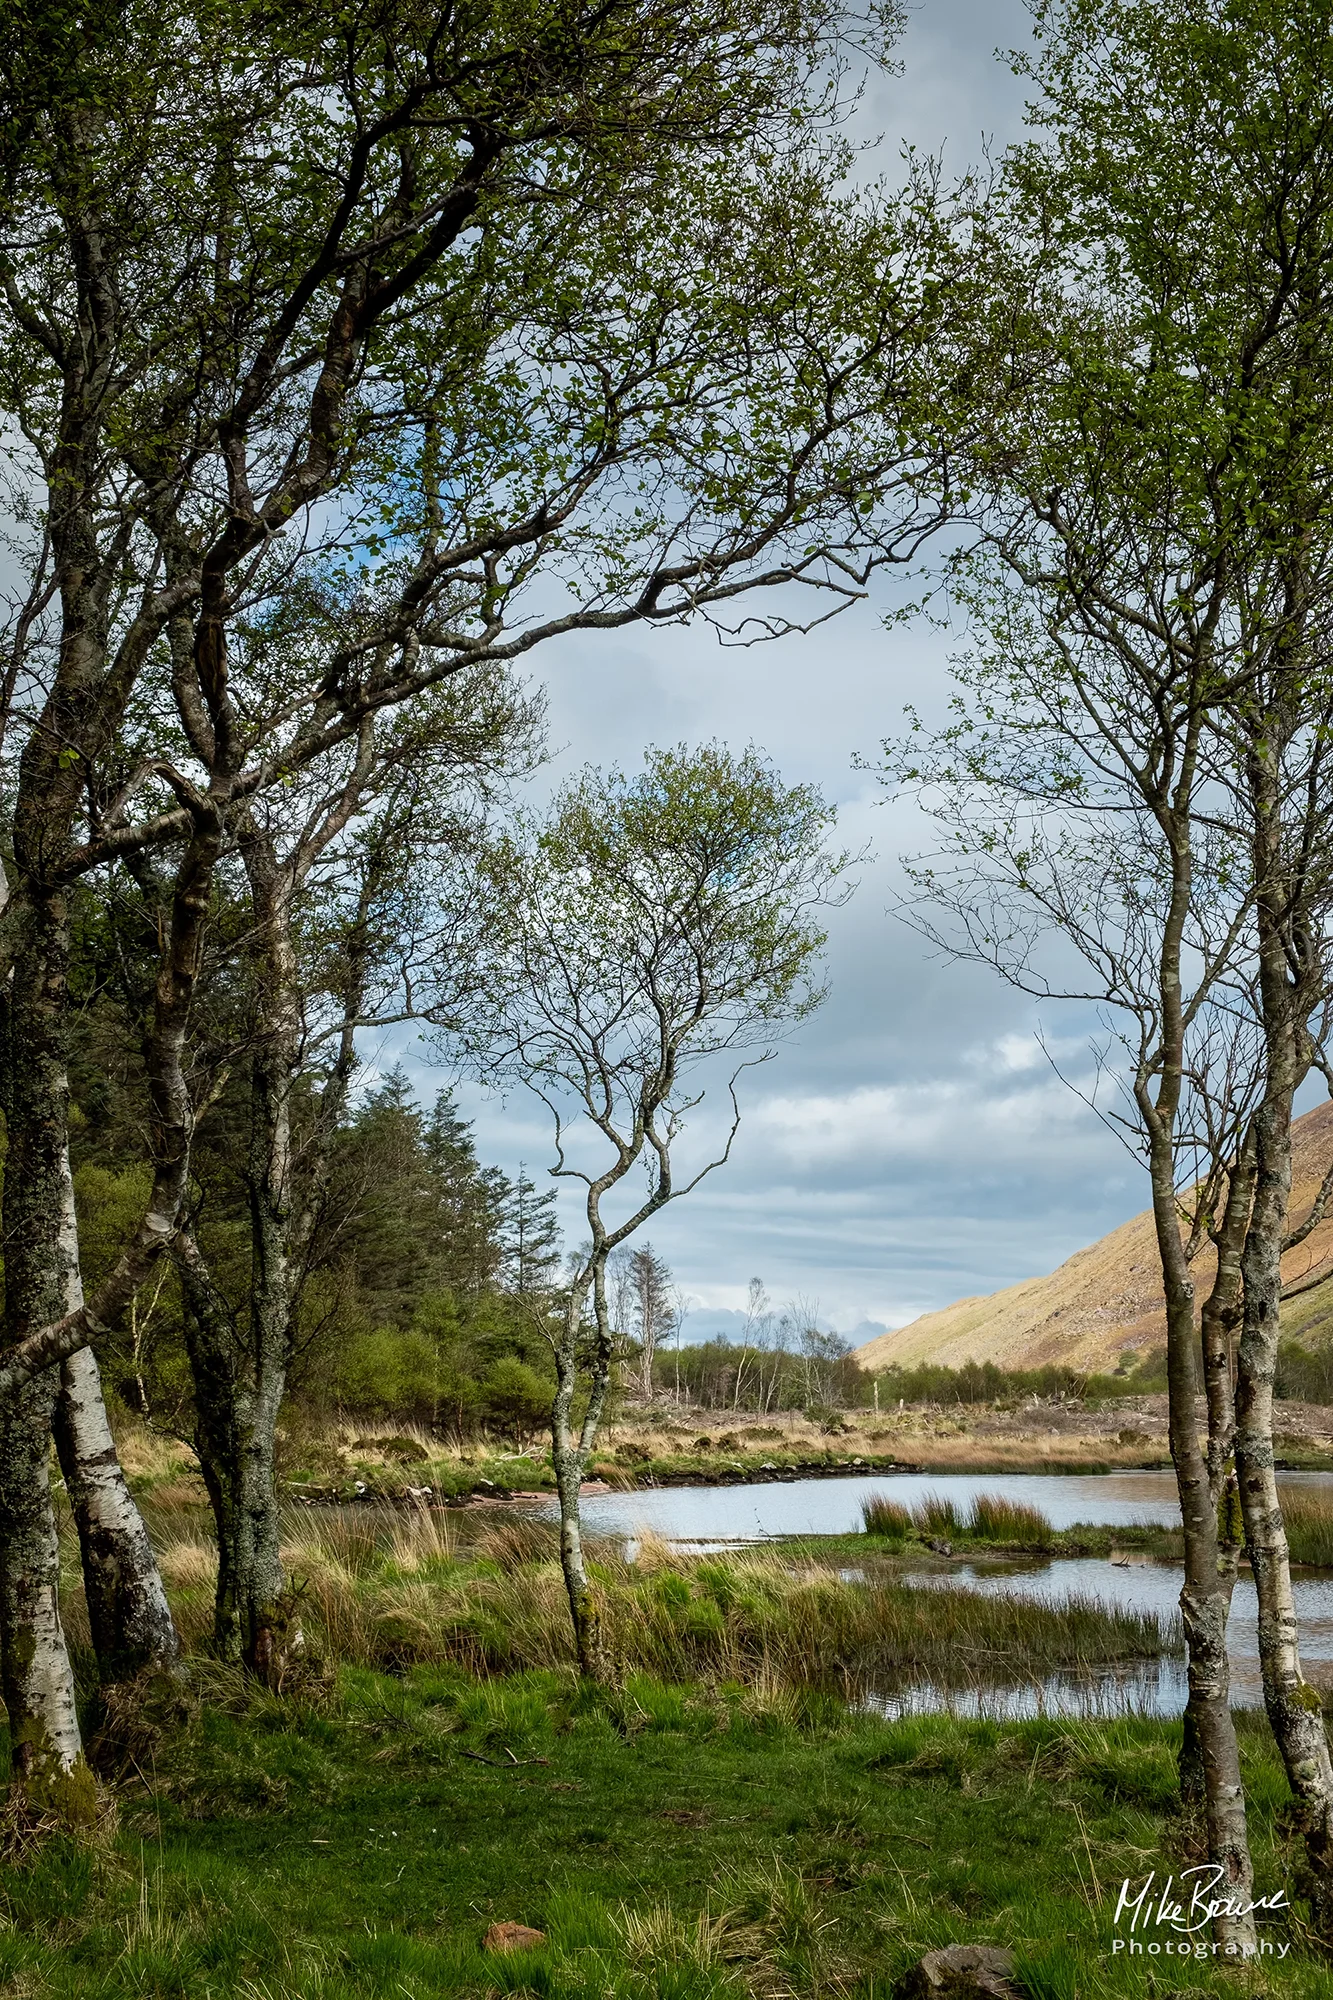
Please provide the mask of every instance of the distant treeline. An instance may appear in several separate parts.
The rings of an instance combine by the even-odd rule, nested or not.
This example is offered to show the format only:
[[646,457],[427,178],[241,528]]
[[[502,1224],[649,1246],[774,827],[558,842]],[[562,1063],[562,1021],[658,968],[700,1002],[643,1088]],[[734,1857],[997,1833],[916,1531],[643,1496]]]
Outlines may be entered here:
[[729,1409],[757,1413],[808,1408],[878,1408],[887,1415],[899,1407],[1016,1404],[1028,1399],[1090,1401],[1165,1388],[1165,1354],[1151,1354],[1136,1366],[1115,1374],[1091,1374],[1056,1364],[1032,1370],[1006,1370],[993,1363],[969,1362],[956,1369],[934,1363],[869,1371],[858,1364],[842,1337],[800,1327],[797,1321],[784,1339],[780,1333],[760,1346],[718,1339],[658,1355],[654,1373],[656,1389],[706,1409]]
[[970,1405],[1014,1402],[1026,1399],[1090,1401],[1165,1388],[1165,1352],[1149,1354],[1139,1363],[1114,1374],[1086,1372],[1055,1364],[1029,1370],[1006,1370],[994,1363],[969,1361],[956,1369],[927,1362],[912,1368],[890,1368],[871,1379],[868,1400],[874,1399],[874,1380],[878,1380],[881,1405],[901,1399],[905,1404]]
[[852,1358],[850,1343],[836,1334],[800,1324],[799,1319],[783,1319],[762,1343],[736,1342],[721,1338],[657,1353],[654,1369],[654,1389],[700,1408],[764,1414],[793,1410],[855,1407],[873,1400],[870,1380]]

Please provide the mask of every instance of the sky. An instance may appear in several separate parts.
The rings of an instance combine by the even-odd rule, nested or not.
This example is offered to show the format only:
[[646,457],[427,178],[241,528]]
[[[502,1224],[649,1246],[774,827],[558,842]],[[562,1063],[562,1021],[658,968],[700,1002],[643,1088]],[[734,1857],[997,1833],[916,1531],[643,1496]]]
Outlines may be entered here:
[[[1042,1043],[1073,1076],[1089,1073],[1088,1023],[1049,1006],[1041,1013],[982,969],[940,961],[891,908],[904,883],[898,856],[930,846],[930,828],[909,801],[892,801],[853,761],[901,729],[906,704],[938,717],[948,696],[949,636],[925,625],[883,627],[892,591],[889,587],[816,632],[745,650],[721,650],[708,631],[646,631],[555,646],[543,655],[555,780],[589,762],[635,764],[647,743],[756,743],[791,781],[816,782],[839,807],[839,835],[850,848],[873,847],[850,904],[830,916],[829,1001],[749,1084],[732,1159],[692,1196],[654,1219],[648,1234],[692,1305],[685,1338],[734,1329],[750,1278],[760,1276],[775,1306],[796,1298],[817,1307],[824,1323],[859,1340],[944,1305],[1045,1271],[1147,1204],[1140,1166],[1053,1070]],[[1020,133],[1025,89],[993,52],[1027,40],[1028,15],[1018,0],[928,0],[909,15],[901,79],[876,79],[862,122],[884,132],[890,164],[902,142],[943,156],[956,171]],[[540,1184],[551,1161],[549,1122],[539,1106],[459,1086],[482,1158],[514,1173],[522,1160]],[[401,1059],[424,1098],[449,1080],[411,1043],[377,1052],[380,1065]],[[718,1128],[715,1096],[691,1129],[699,1156]],[[561,1194],[568,1242],[580,1237],[575,1195]]]

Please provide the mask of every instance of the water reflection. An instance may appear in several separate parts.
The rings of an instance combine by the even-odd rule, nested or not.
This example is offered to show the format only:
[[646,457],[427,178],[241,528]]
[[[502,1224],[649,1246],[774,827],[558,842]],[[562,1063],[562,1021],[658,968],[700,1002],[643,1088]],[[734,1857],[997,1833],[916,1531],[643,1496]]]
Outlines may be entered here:
[[1035,1682],[1010,1685],[988,1684],[962,1688],[940,1686],[927,1680],[892,1691],[869,1691],[862,1705],[889,1719],[943,1713],[966,1719],[1019,1720],[1046,1717],[1111,1720],[1127,1716],[1174,1716],[1183,1711],[1188,1689],[1184,1660],[1169,1658],[1119,1668],[1060,1673]]
[[[1091,1597],[1119,1607],[1151,1612],[1165,1622],[1176,1614],[1183,1573],[1171,1564],[1138,1564],[1125,1568],[1094,1557],[1013,1563],[954,1563],[947,1571],[908,1575],[904,1580],[918,1587],[963,1586],[991,1595],[1020,1596],[1055,1604],[1074,1596]],[[1309,1678],[1321,1689],[1333,1685],[1333,1577],[1326,1573],[1296,1573],[1293,1584],[1303,1663]],[[1237,1581],[1228,1635],[1233,1705],[1244,1708],[1262,1706],[1262,1683],[1257,1640],[1257,1599],[1252,1581],[1244,1575]],[[1165,1682],[1155,1692],[1145,1712],[1174,1716],[1183,1710],[1186,1690],[1182,1663],[1178,1688]]]
[[[1038,1506],[1054,1525],[1175,1525],[1179,1518],[1173,1473],[1167,1470],[1077,1475],[875,1475],[714,1488],[671,1488],[586,1496],[583,1513],[589,1531],[633,1539],[638,1532],[649,1531],[693,1551],[784,1536],[850,1533],[860,1528],[862,1499],[878,1492],[910,1506],[928,1492],[950,1497],[962,1508],[983,1492]],[[867,1697],[881,1713],[896,1716],[939,1712],[1001,1719],[1043,1715],[1109,1717],[1130,1714],[1177,1716],[1184,1708],[1187,1689],[1184,1659],[1177,1656],[1118,1669],[1058,1674],[1041,1681],[948,1689],[928,1681],[871,1692]],[[1103,1558],[964,1560],[905,1579],[921,1588],[958,1587],[1057,1604],[1075,1595],[1154,1614],[1166,1624],[1176,1616],[1181,1579],[1179,1566],[1134,1559],[1122,1566]],[[1310,1680],[1324,1692],[1333,1690],[1333,1574],[1296,1572],[1294,1587],[1303,1661]],[[1262,1705],[1254,1586],[1244,1575],[1237,1584],[1229,1635],[1233,1701],[1238,1707]],[[1333,1474],[1295,1473],[1283,1475],[1282,1486],[1333,1489]]]
[[[861,1529],[863,1500],[874,1494],[911,1506],[929,1493],[951,1498],[962,1508],[979,1494],[998,1494],[1039,1508],[1056,1528],[1080,1524],[1176,1525],[1179,1517],[1173,1472],[1150,1470],[1087,1475],[881,1474],[714,1487],[673,1487],[586,1495],[582,1505],[583,1520],[590,1533],[628,1536],[645,1529],[681,1543],[758,1540],[779,1536],[850,1533]],[[555,1512],[553,1500],[542,1511]]]

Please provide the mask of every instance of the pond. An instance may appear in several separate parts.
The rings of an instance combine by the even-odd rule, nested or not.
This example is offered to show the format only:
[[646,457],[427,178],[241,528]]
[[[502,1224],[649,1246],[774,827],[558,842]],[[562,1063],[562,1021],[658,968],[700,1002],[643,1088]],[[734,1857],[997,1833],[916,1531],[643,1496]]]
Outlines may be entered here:
[[[582,1506],[588,1531],[632,1540],[646,1530],[691,1549],[756,1541],[779,1536],[843,1534],[860,1530],[862,1500],[879,1493],[911,1506],[928,1493],[949,1497],[961,1506],[985,1492],[1039,1507],[1053,1525],[1177,1525],[1179,1517],[1173,1472],[1165,1470],[1094,1474],[1004,1475],[912,1474],[809,1479],[780,1483],[587,1494]],[[922,1682],[871,1698],[887,1714],[935,1712],[1012,1717],[1048,1713],[1100,1716],[1127,1713],[1180,1714],[1187,1692],[1183,1659],[1166,1660],[1021,1685],[996,1683],[959,1690]],[[946,1570],[907,1576],[906,1580],[922,1588],[960,1587],[1057,1603],[1074,1596],[1095,1598],[1171,1618],[1176,1612],[1182,1574],[1174,1564],[1133,1561],[1124,1566],[1100,1558],[957,1560]],[[1321,1688],[1333,1684],[1333,1574],[1298,1571],[1294,1581],[1303,1663]],[[1230,1631],[1233,1700],[1237,1706],[1259,1706],[1262,1699],[1253,1583],[1244,1574],[1236,1587]],[[1282,1486],[1333,1489],[1333,1473],[1283,1474]]]

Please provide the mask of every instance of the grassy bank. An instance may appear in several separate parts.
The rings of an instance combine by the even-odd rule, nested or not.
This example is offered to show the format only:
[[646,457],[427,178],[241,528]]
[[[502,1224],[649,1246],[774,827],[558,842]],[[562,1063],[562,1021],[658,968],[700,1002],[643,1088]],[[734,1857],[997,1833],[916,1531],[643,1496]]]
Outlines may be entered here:
[[[1151,1616],[1089,1601],[1058,1608],[958,1591],[904,1588],[893,1563],[873,1562],[845,1576],[845,1542],[824,1558],[797,1547],[766,1545],[709,1557],[689,1557],[648,1538],[628,1564],[618,1543],[592,1544],[592,1571],[601,1589],[606,1638],[622,1670],[679,1679],[825,1689],[886,1688],[923,1677],[963,1685],[986,1678],[1020,1682],[1063,1670],[1156,1657],[1174,1640]],[[569,1623],[554,1526],[518,1516],[477,1523],[437,1510],[293,1510],[288,1518],[283,1560],[303,1593],[303,1616],[316,1651],[340,1662],[381,1669],[451,1664],[482,1674],[573,1662]],[[203,1646],[211,1618],[215,1555],[203,1523],[156,1524],[162,1567],[188,1644]],[[73,1589],[69,1616],[77,1632],[80,1604]]]
[[[117,1835],[93,1853],[52,1844],[6,1871],[0,1889],[0,1990],[30,2000],[472,2000],[509,1994],[564,2000],[775,2000],[784,1995],[886,2000],[897,1976],[926,1949],[963,1940],[1014,1946],[1030,2000],[1189,1994],[1330,1996],[1330,1973],[1300,1954],[1233,1976],[1204,1961],[1111,1958],[1112,1916],[1119,1881],[1194,1861],[1198,1832],[1174,1814],[1176,1730],[1156,1725],[965,1724],[940,1718],[888,1724],[824,1698],[630,1677],[615,1693],[581,1691],[570,1674],[546,1671],[477,1682],[456,1668],[416,1667],[398,1678],[344,1669],[333,1684],[292,1700],[253,1695],[219,1672],[200,1681],[201,1708],[124,1790]],[[1285,1819],[1287,1792],[1264,1732],[1247,1720],[1242,1738],[1258,1878],[1264,1888],[1295,1882],[1299,1847]],[[494,1920],[518,1920],[547,1934],[540,1947],[506,1958],[481,1949]],[[1300,1934],[1283,1923],[1271,1934],[1285,1944]]]
[[[901,1553],[914,1546],[929,1550],[944,1547],[970,1553],[1015,1551],[1056,1555],[1109,1555],[1118,1548],[1138,1550],[1160,1560],[1180,1561],[1184,1551],[1180,1529],[1138,1525],[1100,1526],[1082,1523],[1058,1531],[1038,1508],[998,1495],[980,1495],[964,1504],[945,1496],[928,1494],[910,1508],[886,1495],[868,1496],[862,1507],[865,1539],[885,1554]],[[1291,1560],[1299,1566],[1333,1568],[1333,1494],[1290,1487],[1280,1489]],[[819,1546],[829,1549],[836,1542],[851,1538],[823,1538]]]
[[[1028,2000],[1287,1994],[1333,2000],[1331,1975],[1301,1953],[1299,1927],[1272,1933],[1298,1954],[1236,1975],[1211,1962],[1111,1958],[1112,1914],[1120,1881],[1196,1861],[1200,1829],[1176,1811],[1176,1728],[1150,1722],[976,1724],[942,1716],[890,1723],[859,1706],[860,1690],[923,1677],[956,1685],[1156,1655],[1168,1638],[1152,1621],[1089,1604],[1066,1609],[901,1585],[900,1563],[860,1537],[692,1559],[647,1540],[632,1566],[609,1544],[592,1552],[619,1674],[614,1689],[588,1689],[574,1674],[552,1529],[529,1518],[371,1507],[290,1513],[285,1558],[302,1587],[312,1659],[279,1698],[196,1656],[187,1712],[139,1739],[118,1784],[118,1825],[92,1850],[55,1841],[10,1857],[0,1881],[0,1994],[26,2000],[471,2000],[886,2000],[899,1974],[929,1947],[976,1940],[1014,1947]],[[1259,1884],[1296,1891],[1301,1860],[1286,1787],[1262,1718],[1241,1718]],[[174,1603],[192,1647],[207,1631],[214,1563],[203,1520],[179,1495],[150,1516]],[[492,1921],[534,1925],[544,1942],[510,1957],[482,1948]],[[70,1551],[69,1623],[77,1639],[81,1610]],[[982,1507],[971,1523],[1015,1528]]]
[[[866,1411],[829,1413],[819,1419],[798,1411],[755,1422],[740,1414],[729,1425],[715,1413],[663,1409],[623,1412],[604,1430],[589,1475],[623,1490],[676,1485],[722,1485],[925,1472],[998,1475],[1088,1473],[1169,1468],[1164,1398],[1147,1397],[1094,1409],[1072,1405],[1032,1410],[911,1410],[882,1416]],[[336,1422],[314,1427],[297,1415],[281,1440],[280,1473],[284,1489],[295,1501],[319,1504],[429,1497],[433,1503],[458,1504],[554,1491],[548,1448],[536,1440],[523,1450],[494,1438],[460,1445],[412,1424]],[[118,1441],[137,1491],[201,1502],[204,1492],[193,1457],[185,1445],[146,1432],[135,1420],[122,1417]],[[1328,1437],[1316,1429],[1328,1413],[1290,1405],[1281,1415],[1278,1460],[1287,1469],[1333,1469]]]

